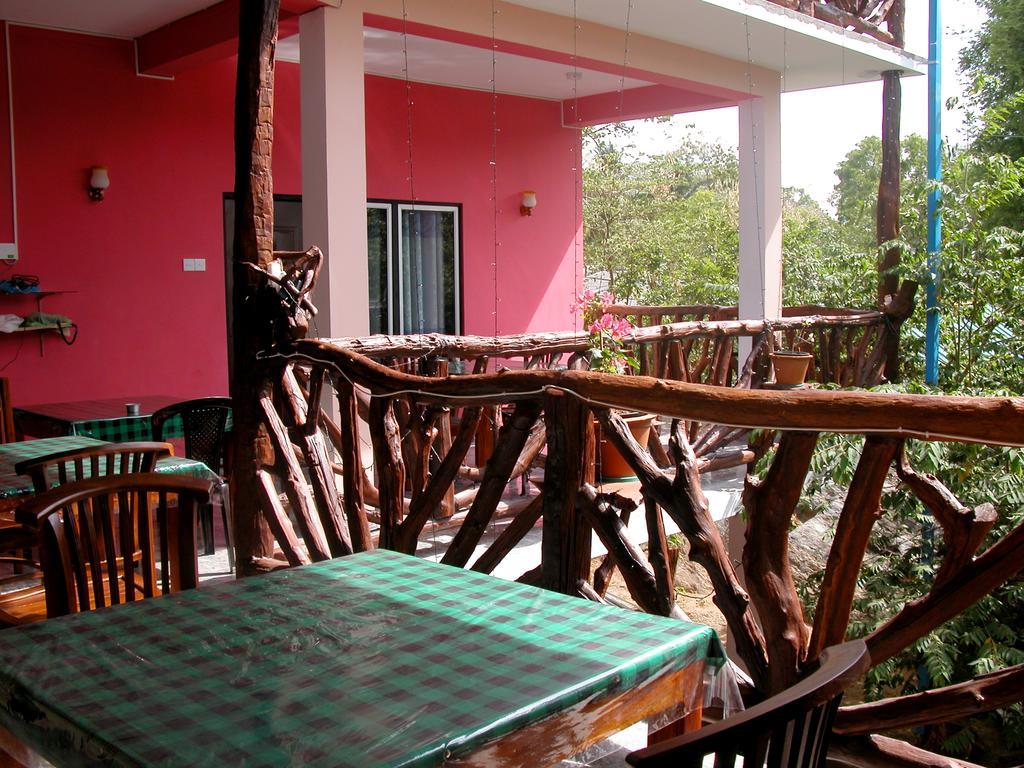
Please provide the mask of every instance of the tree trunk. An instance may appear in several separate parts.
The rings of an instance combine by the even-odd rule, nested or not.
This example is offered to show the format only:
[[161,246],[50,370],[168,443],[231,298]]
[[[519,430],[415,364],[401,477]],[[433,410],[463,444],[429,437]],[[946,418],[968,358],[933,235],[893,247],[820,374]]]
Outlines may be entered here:
[[[876,215],[876,233],[878,246],[896,239],[899,235],[901,168],[900,125],[901,97],[900,72],[895,70],[883,72],[882,164]],[[899,278],[895,271],[900,262],[900,251],[898,247],[889,247],[879,260],[879,306],[883,309],[893,301],[899,285]],[[899,373],[899,337],[898,328],[893,328],[885,336],[885,376],[890,381],[897,381]]]
[[254,559],[273,555],[273,539],[260,511],[258,473],[271,454],[267,433],[261,425],[259,399],[262,374],[257,373],[256,353],[270,344],[272,326],[253,299],[260,287],[253,273],[244,267],[246,263],[266,268],[273,258],[273,208],[272,165],[274,56],[277,37],[279,0],[247,0],[240,4],[239,47],[237,70],[235,116],[235,196],[237,207],[234,236],[233,359],[230,387],[233,404],[232,444],[234,460],[231,478],[237,570],[239,577],[254,573]]

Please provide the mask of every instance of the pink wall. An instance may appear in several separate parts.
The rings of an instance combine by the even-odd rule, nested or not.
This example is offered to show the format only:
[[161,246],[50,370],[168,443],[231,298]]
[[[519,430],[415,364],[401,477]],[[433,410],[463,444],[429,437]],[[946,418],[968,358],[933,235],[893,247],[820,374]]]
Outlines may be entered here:
[[[573,271],[574,225],[583,230],[573,171],[581,137],[577,130],[561,128],[560,103],[500,95],[497,104],[498,140],[496,170],[498,216],[492,201],[493,99],[490,93],[412,84],[412,190],[406,172],[409,149],[409,123],[405,82],[394,79],[368,76],[366,89],[368,197],[410,200],[413,190],[417,200],[463,204],[463,284],[464,333],[491,335],[494,331],[495,285],[492,261],[497,263],[497,331],[501,333],[570,328],[574,277],[582,281],[582,235],[578,244],[580,268]],[[521,191],[536,190],[539,204],[530,218],[519,214]]]
[[[136,77],[131,42],[13,26],[11,37],[19,216],[19,264],[9,272],[39,274],[44,288],[75,290],[79,293],[47,299],[43,309],[71,316],[80,326],[80,338],[72,348],[47,335],[42,358],[35,335],[0,336],[0,375],[10,377],[16,404],[162,393],[186,397],[227,391],[224,316],[222,194],[233,186],[232,114],[235,61],[227,59],[178,76],[174,81]],[[504,332],[571,327],[568,305],[573,291],[573,221],[580,221],[570,162],[580,134],[561,127],[558,103],[501,96],[499,100],[498,197],[499,331]],[[417,198],[463,204],[464,325],[467,332],[492,331],[494,214],[491,202],[491,97],[486,94],[425,86],[416,88],[414,159]],[[409,198],[404,161],[407,156],[404,83],[369,77],[367,84],[369,197]],[[284,63],[277,68],[274,174],[277,193],[301,193],[298,66]],[[111,186],[103,203],[92,203],[85,194],[89,168],[96,163],[109,166]],[[6,120],[0,108],[0,236],[4,240],[5,187]],[[536,188],[540,202],[533,218],[519,216],[519,191]],[[0,299],[5,312],[26,313],[34,308],[28,299]],[[207,272],[182,272],[182,258],[206,258]]]

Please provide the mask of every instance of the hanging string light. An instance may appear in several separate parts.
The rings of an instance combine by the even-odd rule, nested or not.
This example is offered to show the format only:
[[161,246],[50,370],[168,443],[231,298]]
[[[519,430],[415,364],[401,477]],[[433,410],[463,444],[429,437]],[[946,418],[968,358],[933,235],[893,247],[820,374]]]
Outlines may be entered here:
[[617,113],[621,122],[624,103],[624,85],[628,69],[630,49],[631,17],[633,6],[633,0],[627,0],[624,33],[624,49],[622,71],[619,80],[619,88]]
[[[419,239],[420,229],[415,182],[414,143],[414,129],[413,120],[414,98],[409,63],[409,45],[407,0],[402,0],[402,36],[403,76],[406,92],[406,110],[407,178],[409,193],[410,209],[408,213],[409,230],[408,237],[408,247],[409,253],[405,254],[410,274],[415,280],[415,292],[409,291],[408,294],[416,310],[415,316],[409,318],[414,321],[414,331],[420,332],[424,331],[423,265],[417,262],[412,252]],[[398,227],[400,244],[398,253],[402,254],[403,230],[400,209]],[[399,258],[399,282],[402,292],[405,293],[404,278],[401,262]],[[399,305],[402,310],[399,315],[400,326],[404,324],[404,296],[402,296]],[[405,327],[400,327],[400,331],[405,331]]]
[[496,83],[497,46],[496,31],[496,19],[498,12],[495,0],[491,0],[491,70],[490,83],[491,89],[492,123],[491,140],[492,138],[490,165],[491,173],[491,196],[493,219],[493,249],[491,267],[492,273],[493,295],[492,317],[493,335],[497,337],[499,330],[499,304],[500,300],[498,286],[498,250],[500,245],[498,224],[499,216],[497,176],[497,139],[499,131],[498,122],[498,97]]
[[[571,170],[573,178],[573,198],[572,202],[573,218],[573,263],[574,269],[573,296],[578,292],[580,284],[580,252],[579,233],[581,228],[580,211],[582,205],[581,168],[582,136],[579,141],[574,141],[570,150],[571,156]],[[578,69],[578,34],[579,30],[577,0],[572,1],[573,44],[571,80],[572,84],[573,117],[578,127],[580,122],[578,84],[580,73]],[[579,331],[579,312],[573,312],[573,332]]]

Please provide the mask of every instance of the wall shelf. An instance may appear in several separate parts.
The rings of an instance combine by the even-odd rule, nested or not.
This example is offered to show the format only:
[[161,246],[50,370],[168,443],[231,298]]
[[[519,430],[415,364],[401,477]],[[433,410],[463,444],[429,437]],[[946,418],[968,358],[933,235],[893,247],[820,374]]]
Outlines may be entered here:
[[[24,299],[31,299],[35,301],[37,312],[42,312],[42,303],[44,299],[52,296],[78,293],[73,290],[47,290],[22,293],[12,293],[0,292],[0,305],[5,301]],[[43,338],[46,333],[55,333],[63,335],[60,326],[53,324],[27,327],[20,327],[10,332],[11,334],[38,333],[40,356],[43,356]]]

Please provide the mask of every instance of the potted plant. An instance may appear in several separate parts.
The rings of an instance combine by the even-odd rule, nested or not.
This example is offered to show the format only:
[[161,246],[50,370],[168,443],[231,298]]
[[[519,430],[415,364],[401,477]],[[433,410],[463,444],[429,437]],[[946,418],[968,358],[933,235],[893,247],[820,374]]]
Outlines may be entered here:
[[813,353],[796,348],[801,343],[806,341],[798,337],[794,342],[794,348],[777,350],[770,353],[774,373],[775,383],[781,387],[798,387],[804,384],[807,374],[813,362]]
[[589,370],[598,372],[622,374],[637,370],[639,366],[636,358],[624,345],[627,338],[634,330],[633,324],[626,318],[617,317],[608,312],[608,307],[616,303],[616,297],[608,292],[599,293],[589,290],[578,296],[571,309],[580,315],[589,334]]
[[[636,358],[624,344],[635,327],[628,319],[616,317],[608,312],[607,308],[616,302],[615,296],[609,292],[599,293],[588,290],[577,297],[573,310],[581,315],[590,337],[589,366],[592,371],[621,374],[637,370],[639,366]],[[599,433],[598,469],[602,480],[624,480],[635,479],[632,468],[614,445]],[[637,412],[620,412],[635,440],[642,446],[646,447],[655,415]]]

